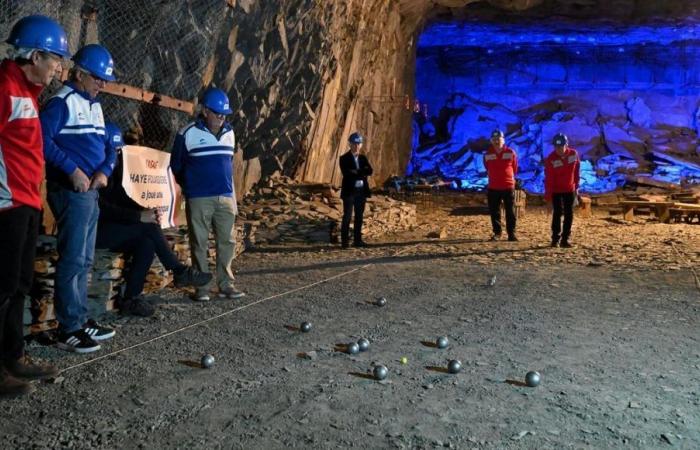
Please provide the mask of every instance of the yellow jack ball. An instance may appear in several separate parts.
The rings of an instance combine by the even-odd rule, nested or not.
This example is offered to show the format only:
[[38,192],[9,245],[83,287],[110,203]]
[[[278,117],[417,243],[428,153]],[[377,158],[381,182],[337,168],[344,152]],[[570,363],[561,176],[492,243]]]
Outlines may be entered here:
[[406,357],[402,357],[400,360],[401,363],[403,364],[407,364],[408,362],[408,358]]

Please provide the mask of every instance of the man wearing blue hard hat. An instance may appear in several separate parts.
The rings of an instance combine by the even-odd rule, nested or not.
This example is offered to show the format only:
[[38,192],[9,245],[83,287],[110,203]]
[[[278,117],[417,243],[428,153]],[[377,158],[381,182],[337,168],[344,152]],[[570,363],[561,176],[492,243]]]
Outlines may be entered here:
[[[210,229],[214,230],[216,253],[216,279],[219,297],[231,299],[242,298],[245,294],[235,287],[231,265],[235,255],[235,244],[234,227],[237,208],[233,178],[233,160],[235,149],[235,136],[232,127],[226,120],[226,116],[232,113],[227,95],[223,90],[211,87],[204,92],[201,105],[202,109],[200,116],[193,122],[184,127],[176,136],[171,156],[171,169],[186,198],[186,211],[189,235],[189,242],[194,266],[199,272],[209,273],[208,256],[208,238]],[[192,298],[196,301],[210,301],[210,285],[197,287]]]
[[114,166],[116,155],[112,146],[108,145],[102,108],[96,97],[109,81],[115,81],[113,59],[108,50],[101,45],[91,44],[81,48],[73,57],[74,64],[67,82],[47,103],[41,113],[45,157],[47,161],[47,201],[57,221],[59,259],[56,266],[54,293],[54,306],[59,325],[57,346],[63,350],[80,353],[92,352],[101,349],[98,342],[114,337],[114,330],[102,326],[88,317],[87,297],[88,277],[93,262],[98,215],[98,190],[106,185]]
[[44,170],[43,144],[38,109],[38,96],[61,72],[62,59],[70,56],[66,33],[58,23],[45,16],[34,15],[22,18],[14,25],[6,42],[12,46],[12,59],[0,62],[0,361],[0,398],[26,394],[36,389],[27,381],[55,376],[58,372],[54,367],[33,362],[24,354],[23,317],[25,298],[32,284],[36,243],[39,229],[42,204],[40,188]]
[[123,252],[130,260],[124,271],[125,286],[115,299],[115,306],[121,314],[147,317],[152,315],[155,309],[142,295],[147,274],[156,254],[166,270],[173,270],[175,286],[199,286],[207,284],[212,278],[210,273],[202,273],[180,262],[165,238],[160,225],[160,216],[157,210],[142,207],[128,196],[122,185],[123,171],[123,155],[121,151],[124,143],[121,131],[116,124],[108,122],[106,126],[108,141],[117,151],[117,161],[107,186],[101,190],[99,200],[100,212],[96,242],[96,248],[102,248],[117,252]]
[[348,139],[350,150],[340,157],[339,162],[342,175],[341,196],[343,203],[343,216],[341,224],[341,242],[342,248],[349,248],[349,224],[354,212],[353,247],[366,247],[367,245],[362,238],[363,215],[367,198],[371,195],[368,183],[367,177],[373,174],[373,170],[366,156],[360,153],[364,140],[362,135],[358,132],[353,132]]

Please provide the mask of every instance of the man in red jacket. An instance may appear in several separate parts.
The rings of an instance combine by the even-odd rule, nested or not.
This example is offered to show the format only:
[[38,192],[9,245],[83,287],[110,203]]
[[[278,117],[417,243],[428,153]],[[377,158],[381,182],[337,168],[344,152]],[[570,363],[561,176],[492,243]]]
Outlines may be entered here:
[[506,220],[506,229],[509,241],[518,241],[515,233],[516,225],[516,217],[514,207],[515,176],[518,169],[518,164],[516,152],[505,145],[504,133],[500,130],[494,130],[491,136],[491,145],[484,156],[484,164],[487,170],[488,178],[488,203],[491,219],[493,234],[491,240],[499,240],[502,234],[501,215],[500,209],[502,202],[505,206]]
[[61,73],[62,59],[70,56],[65,31],[51,18],[36,15],[22,18],[13,27],[7,42],[14,47],[14,60],[4,60],[0,65],[0,357],[0,397],[27,394],[36,389],[26,381],[56,376],[58,372],[54,367],[33,362],[24,354],[23,337],[23,313],[25,297],[31,286],[33,274],[35,250],[42,204],[40,189],[44,168],[43,145],[37,98],[45,86]]
[[[573,247],[569,241],[573,219],[573,211],[574,203],[578,193],[580,178],[580,160],[576,150],[568,146],[568,139],[566,135],[560,133],[554,137],[553,142],[555,149],[545,160],[545,200],[553,204],[552,233],[551,247],[560,246],[566,248]],[[561,221],[563,214],[563,231]]]

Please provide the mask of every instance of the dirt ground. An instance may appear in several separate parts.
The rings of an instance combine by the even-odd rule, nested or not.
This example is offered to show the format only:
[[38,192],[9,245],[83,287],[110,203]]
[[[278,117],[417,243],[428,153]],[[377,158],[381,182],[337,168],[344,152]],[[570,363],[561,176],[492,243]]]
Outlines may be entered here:
[[[1,402],[2,448],[261,448],[550,448],[700,448],[700,293],[693,270],[700,271],[700,225],[658,224],[644,217],[630,224],[604,214],[575,221],[574,249],[549,249],[547,216],[543,210],[531,210],[519,223],[520,243],[488,242],[488,217],[443,210],[421,215],[421,225],[413,231],[375,241],[373,248],[343,250],[326,246],[268,247],[246,253],[237,260],[237,282],[249,294],[241,301],[214,300],[207,304],[194,304],[181,292],[163,291],[155,317],[147,319],[105,317],[119,332],[101,353],[81,357],[31,343],[29,352],[66,368],[59,383],[42,383],[33,396]],[[364,337],[372,341],[369,351],[349,356],[338,346]],[[543,383],[534,389],[520,385],[528,370],[540,371]],[[389,377],[380,383],[368,376],[374,363],[388,366]],[[196,366],[204,352],[216,356],[216,365],[207,371]],[[455,375],[443,372],[448,359],[460,359],[464,370]],[[443,334],[451,340],[448,348],[441,351],[430,344]],[[128,350],[75,368],[71,366],[122,349]],[[219,315],[211,321],[153,340],[148,340]],[[314,323],[309,334],[294,329],[304,320]],[[445,239],[426,239],[427,233],[442,229]],[[370,303],[381,295],[389,301],[384,308]]]

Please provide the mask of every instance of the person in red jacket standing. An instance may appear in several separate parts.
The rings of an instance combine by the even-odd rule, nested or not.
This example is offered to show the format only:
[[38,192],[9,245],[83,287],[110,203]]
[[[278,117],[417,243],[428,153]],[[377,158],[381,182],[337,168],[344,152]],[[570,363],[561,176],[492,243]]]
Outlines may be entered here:
[[36,15],[22,18],[13,27],[7,42],[13,46],[14,60],[4,60],[0,65],[0,358],[0,397],[27,394],[36,389],[26,381],[56,376],[58,372],[54,367],[33,362],[24,354],[23,335],[23,313],[25,297],[32,284],[35,251],[42,205],[40,186],[44,171],[43,143],[37,98],[45,86],[61,74],[63,58],[70,57],[66,34],[59,24],[47,17]]
[[502,202],[505,206],[506,222],[506,229],[509,241],[518,241],[515,233],[516,225],[516,217],[514,207],[515,176],[518,169],[517,153],[505,145],[504,133],[500,130],[494,130],[491,136],[491,144],[484,157],[484,164],[487,170],[488,178],[488,205],[490,213],[493,233],[491,240],[499,240],[502,234],[501,215],[500,209]]
[[[580,160],[576,150],[568,146],[568,137],[562,133],[555,135],[553,142],[555,149],[545,160],[545,200],[553,204],[552,231],[552,247],[560,246],[566,248],[573,247],[569,241],[573,219],[573,209],[580,182]],[[563,231],[561,220],[563,214]]]

